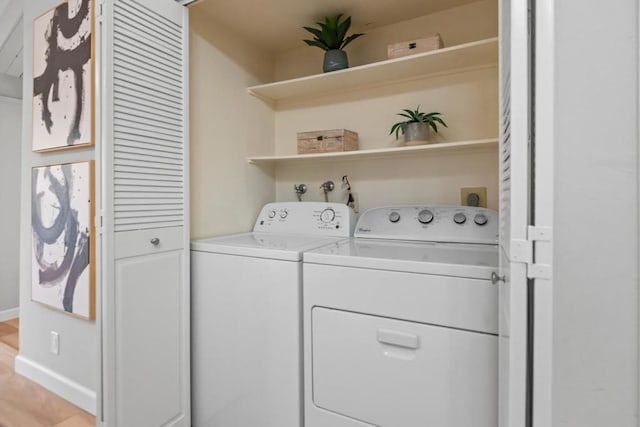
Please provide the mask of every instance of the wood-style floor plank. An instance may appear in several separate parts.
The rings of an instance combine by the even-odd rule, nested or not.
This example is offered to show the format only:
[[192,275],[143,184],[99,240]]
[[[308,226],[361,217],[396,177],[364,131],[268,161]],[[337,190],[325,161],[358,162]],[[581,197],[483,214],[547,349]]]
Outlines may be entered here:
[[19,329],[19,319],[17,318],[13,319],[11,319],[6,321],[5,323],[17,329]]
[[17,328],[5,322],[0,322],[0,337],[7,335],[16,333],[17,332]]
[[95,427],[95,418],[87,414],[79,414],[81,415],[76,415],[66,420],[61,423],[55,425],[54,427]]
[[17,350],[19,349],[19,335],[17,331],[16,333],[10,334],[0,337],[0,342],[4,343],[8,345]]
[[[0,427],[95,427],[95,417],[49,391],[43,387],[14,372],[15,360],[19,346],[17,328],[19,322],[13,321],[11,322],[0,322],[0,330],[5,332],[0,337]],[[13,332],[7,334],[12,328]]]

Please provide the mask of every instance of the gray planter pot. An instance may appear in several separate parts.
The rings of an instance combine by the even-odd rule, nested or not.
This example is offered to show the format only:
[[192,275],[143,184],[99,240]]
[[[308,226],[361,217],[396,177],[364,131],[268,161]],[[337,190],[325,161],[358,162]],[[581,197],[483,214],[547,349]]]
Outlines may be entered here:
[[325,52],[324,60],[323,65],[323,70],[326,74],[326,72],[336,71],[342,69],[349,68],[348,61],[346,52],[342,50],[334,49],[336,50],[329,50]]
[[429,127],[427,123],[421,122],[413,122],[408,124],[405,133],[405,145],[418,145],[425,144],[429,143],[428,139],[429,133]]

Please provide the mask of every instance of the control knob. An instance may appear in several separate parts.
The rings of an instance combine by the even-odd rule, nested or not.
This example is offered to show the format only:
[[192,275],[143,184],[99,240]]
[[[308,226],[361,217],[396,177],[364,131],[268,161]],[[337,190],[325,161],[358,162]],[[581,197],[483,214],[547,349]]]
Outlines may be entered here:
[[330,208],[327,208],[321,212],[320,217],[321,221],[325,223],[333,222],[336,216],[334,209]]
[[454,215],[453,219],[456,224],[464,224],[466,221],[466,215],[463,213],[459,212]]
[[482,226],[488,223],[488,217],[484,214],[480,213],[475,215],[474,220],[475,224]]
[[428,224],[432,222],[434,218],[434,217],[433,213],[429,210],[428,209],[424,209],[418,213],[418,221],[423,224]]
[[279,212],[280,219],[281,218],[283,219],[287,218],[288,214],[288,211],[285,209],[281,209]]
[[268,213],[268,217],[271,219],[275,217],[276,215],[276,211],[274,210],[270,210]]
[[389,221],[393,223],[397,223],[400,219],[400,214],[397,212],[391,212],[389,216]]

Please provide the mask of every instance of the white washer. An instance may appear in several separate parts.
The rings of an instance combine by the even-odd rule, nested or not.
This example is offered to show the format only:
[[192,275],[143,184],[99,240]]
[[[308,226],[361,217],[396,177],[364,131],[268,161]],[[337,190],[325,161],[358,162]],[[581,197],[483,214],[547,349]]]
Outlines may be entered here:
[[303,284],[304,358],[305,366],[305,427],[427,427],[496,427],[498,423],[498,290],[490,279],[498,264],[498,218],[496,212],[481,208],[403,206],[372,209],[362,215],[356,227],[355,237],[304,253]]
[[266,204],[257,218],[253,232],[192,241],[192,425],[196,427],[300,427],[302,423],[302,349],[301,304],[302,252],[349,237],[355,224],[353,211],[343,204],[299,202]]

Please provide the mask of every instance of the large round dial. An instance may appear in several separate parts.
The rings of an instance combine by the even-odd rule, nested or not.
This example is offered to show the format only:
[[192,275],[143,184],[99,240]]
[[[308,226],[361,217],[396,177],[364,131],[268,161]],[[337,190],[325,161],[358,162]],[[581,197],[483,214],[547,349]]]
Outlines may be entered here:
[[463,213],[459,212],[454,215],[453,219],[456,224],[464,224],[466,221],[466,215]]
[[418,214],[418,221],[423,224],[428,224],[432,222],[434,218],[434,217],[433,213],[429,210],[427,209],[423,209],[425,210],[421,210]]
[[391,212],[389,216],[389,221],[393,223],[397,223],[400,219],[400,214],[397,212]]
[[279,212],[279,214],[280,218],[285,219],[288,215],[288,211],[285,209],[281,209]]
[[485,214],[479,213],[475,215],[474,220],[475,224],[482,226],[488,223],[488,218]]
[[336,215],[334,210],[332,208],[328,208],[324,210],[320,213],[320,218],[322,222],[327,223],[331,222],[335,219]]

